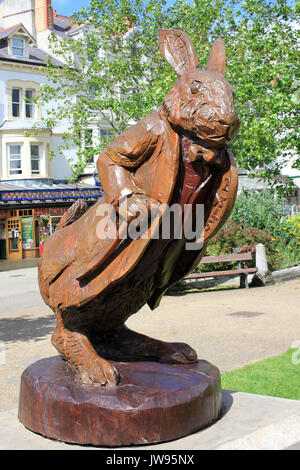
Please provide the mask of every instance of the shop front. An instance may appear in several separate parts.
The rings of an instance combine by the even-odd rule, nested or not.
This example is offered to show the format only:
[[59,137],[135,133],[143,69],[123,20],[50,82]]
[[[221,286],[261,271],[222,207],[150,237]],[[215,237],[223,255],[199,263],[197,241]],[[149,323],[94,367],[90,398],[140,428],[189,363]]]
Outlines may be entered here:
[[43,246],[48,237],[53,233],[61,218],[68,207],[55,207],[53,208],[17,209],[6,211],[1,211],[0,248],[0,259],[16,259],[31,258],[40,256],[43,250]]
[[58,207],[54,208],[40,208],[35,211],[37,224],[36,222],[36,238],[38,242],[39,254],[38,252],[39,257],[43,252],[44,244],[48,237],[54,232],[62,217],[64,213],[69,207]]
[[81,184],[72,189],[67,185],[60,185],[59,190],[52,188],[46,191],[23,190],[12,188],[8,191],[7,188],[12,185],[5,184],[5,191],[1,191],[4,186],[0,184],[0,259],[7,259],[14,260],[18,259],[39,257],[43,253],[44,244],[49,236],[54,232],[62,217],[65,212],[74,202],[77,198],[84,198],[90,205],[96,202],[99,197],[102,197],[102,189],[87,187]]

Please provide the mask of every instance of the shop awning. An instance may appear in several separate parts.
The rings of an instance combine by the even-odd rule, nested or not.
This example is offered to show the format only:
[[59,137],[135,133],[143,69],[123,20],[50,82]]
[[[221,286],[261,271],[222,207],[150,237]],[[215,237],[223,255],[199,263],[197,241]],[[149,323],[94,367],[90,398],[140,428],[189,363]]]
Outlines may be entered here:
[[25,186],[18,186],[11,184],[2,182],[0,185],[0,202],[2,203],[28,201],[54,201],[84,199],[88,200],[91,199],[97,199],[103,196],[103,192],[102,187],[90,186],[82,183],[66,184],[57,184],[47,185],[45,184]]

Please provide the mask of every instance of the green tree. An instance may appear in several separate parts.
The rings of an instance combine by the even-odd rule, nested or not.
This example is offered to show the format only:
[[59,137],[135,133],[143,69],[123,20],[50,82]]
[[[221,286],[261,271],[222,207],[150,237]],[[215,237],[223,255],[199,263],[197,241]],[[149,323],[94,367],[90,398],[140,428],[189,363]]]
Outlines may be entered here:
[[[297,9],[289,0],[195,0],[192,4],[183,0],[177,0],[169,7],[165,1],[147,0],[91,0],[88,8],[80,10],[74,17],[75,22],[83,26],[83,35],[79,40],[63,39],[52,36],[52,45],[57,55],[67,59],[64,67],[58,67],[48,64],[48,77],[51,83],[43,88],[41,99],[43,103],[55,101],[55,106],[50,109],[44,123],[51,128],[62,118],[69,122],[68,130],[65,134],[65,146],[76,144],[78,160],[72,164],[76,176],[93,156],[108,142],[102,142],[98,148],[81,148],[82,133],[92,116],[99,116],[108,123],[112,134],[110,139],[156,108],[173,85],[176,77],[159,52],[157,41],[157,28],[173,28],[185,30],[191,37],[198,52],[200,65],[205,67],[211,43],[218,37],[223,37],[227,45],[227,63],[226,76],[235,90],[236,106],[242,121],[241,129],[232,147],[240,166],[253,171],[261,162],[267,165],[260,175],[271,181],[280,174],[280,169],[297,149],[297,92],[297,29],[295,25]],[[294,166],[300,168],[299,159],[294,162]]]

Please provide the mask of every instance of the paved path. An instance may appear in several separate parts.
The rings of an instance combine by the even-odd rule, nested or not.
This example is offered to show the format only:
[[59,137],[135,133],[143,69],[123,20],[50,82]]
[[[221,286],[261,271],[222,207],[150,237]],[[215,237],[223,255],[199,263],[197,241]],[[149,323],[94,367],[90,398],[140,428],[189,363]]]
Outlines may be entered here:
[[38,306],[43,306],[45,305],[39,291],[37,273],[37,267],[31,267],[26,269],[11,270],[3,272],[0,271],[0,319],[3,314],[6,314],[31,307]]
[[12,270],[16,270],[38,266],[39,258],[27,258],[29,259],[11,260],[6,260],[0,259],[0,272],[8,271]]
[[[300,339],[300,280],[296,280],[262,288],[225,290],[205,292],[178,296],[166,296],[162,299],[161,306],[152,312],[146,305],[140,312],[129,319],[127,325],[142,333],[168,341],[182,341],[188,343],[197,350],[199,358],[203,358],[215,364],[223,371],[231,370],[255,361],[282,353],[288,349],[293,342]],[[6,353],[6,364],[0,364],[0,411],[16,408],[18,403],[19,379],[22,372],[27,365],[39,359],[57,354],[50,343],[50,337],[55,325],[54,316],[50,309],[43,304],[38,291],[35,268],[30,268],[16,271],[0,272],[0,340],[5,341]],[[18,274],[23,276],[13,277]]]

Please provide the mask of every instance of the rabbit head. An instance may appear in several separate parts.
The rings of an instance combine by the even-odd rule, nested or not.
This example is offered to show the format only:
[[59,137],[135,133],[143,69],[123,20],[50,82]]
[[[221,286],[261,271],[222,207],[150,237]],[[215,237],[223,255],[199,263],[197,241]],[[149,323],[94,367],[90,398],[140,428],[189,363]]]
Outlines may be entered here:
[[218,39],[213,45],[210,52],[206,70],[199,69],[197,54],[194,47],[188,35],[180,30],[170,30],[162,29],[158,31],[160,49],[164,57],[175,72],[179,77],[174,86],[162,102],[162,109],[171,125],[179,132],[186,133],[203,142],[207,148],[221,149],[229,145],[232,139],[236,134],[240,125],[240,121],[234,107],[233,92],[231,86],[224,77],[225,65],[225,45],[223,39]]

